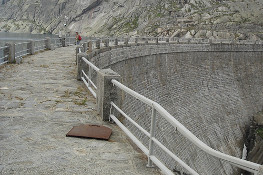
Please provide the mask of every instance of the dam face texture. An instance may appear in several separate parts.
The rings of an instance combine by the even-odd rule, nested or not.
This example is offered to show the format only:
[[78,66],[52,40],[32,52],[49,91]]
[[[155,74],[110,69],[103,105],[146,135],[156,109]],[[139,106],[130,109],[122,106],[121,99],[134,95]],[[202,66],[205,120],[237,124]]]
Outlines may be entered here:
[[[201,140],[214,149],[233,156],[241,158],[245,134],[245,127],[249,125],[251,117],[256,113],[262,110],[263,100],[263,58],[262,45],[240,45],[238,46],[230,44],[206,45],[198,45],[168,44],[156,46],[152,45],[133,46],[125,48],[113,49],[97,54],[93,54],[91,61],[96,64],[99,68],[110,68],[119,73],[124,84],[139,93],[155,101],[161,105],[180,122]],[[238,169],[233,167],[228,163],[212,157],[207,154],[192,144],[179,133],[167,122],[159,116],[158,117],[156,137],[180,158],[191,167],[201,174],[210,175],[229,175],[238,174]],[[127,94],[122,93],[122,110],[145,128],[150,128],[151,108],[145,105]],[[161,159],[170,168],[178,172],[185,172],[181,167],[162,151],[156,148],[155,152],[160,155]],[[148,147],[148,138],[144,135],[127,121],[124,124]]]

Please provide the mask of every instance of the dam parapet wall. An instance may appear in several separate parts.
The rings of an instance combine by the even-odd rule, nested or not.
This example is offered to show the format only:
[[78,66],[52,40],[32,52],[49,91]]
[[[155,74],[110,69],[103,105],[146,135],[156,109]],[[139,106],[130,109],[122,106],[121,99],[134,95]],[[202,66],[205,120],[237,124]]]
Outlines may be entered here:
[[[263,81],[262,75],[263,71],[263,45],[260,43],[245,44],[229,43],[180,43],[176,42],[152,43],[149,42],[145,43],[136,43],[103,47],[99,49],[91,49],[86,58],[99,68],[103,69],[110,68],[120,75],[122,83],[146,97],[155,101],[160,104],[181,123],[202,141],[212,148],[221,152],[237,157],[241,158],[244,141],[245,129],[250,122],[251,116],[262,110],[263,100],[263,93],[262,89]],[[157,116],[157,131],[156,138],[163,143],[174,152],[191,167],[201,174],[223,174],[237,174],[238,170],[227,163],[206,154],[201,150],[197,148],[173,128],[168,122],[161,120],[160,116]],[[129,96],[122,93],[121,98],[121,104],[122,110],[131,117],[144,128],[150,128],[150,108],[137,100]],[[185,172],[180,166],[166,155],[162,150],[156,149],[156,153],[161,157],[161,159],[168,167],[176,172]],[[124,120],[124,124],[147,146],[148,142],[148,138],[128,122]],[[94,73],[94,80],[96,83],[96,77]]]

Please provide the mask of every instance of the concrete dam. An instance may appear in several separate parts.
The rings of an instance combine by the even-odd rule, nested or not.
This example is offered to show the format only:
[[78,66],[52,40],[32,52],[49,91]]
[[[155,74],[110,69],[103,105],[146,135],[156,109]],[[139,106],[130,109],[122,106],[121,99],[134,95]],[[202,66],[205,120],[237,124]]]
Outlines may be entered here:
[[[208,43],[204,44],[174,43],[160,43],[158,44],[148,43],[146,44],[131,44],[124,46],[109,47],[90,52],[87,56],[90,61],[100,68],[110,68],[121,75],[121,80],[123,84],[146,97],[155,101],[164,107],[168,112],[202,141],[213,149],[235,157],[241,158],[244,143],[246,126],[248,126],[253,115],[262,110],[263,100],[263,49],[262,44]],[[166,121],[157,114],[157,125],[156,138],[181,159],[200,174],[209,175],[225,175],[240,174],[239,170],[228,163],[208,155],[185,138],[173,127]],[[121,104],[122,110],[149,132],[151,122],[151,108],[127,94],[121,93]],[[188,173],[161,150],[156,147],[155,151],[166,166],[175,172]],[[123,122],[132,133],[148,147],[149,138],[127,121],[123,119]]]

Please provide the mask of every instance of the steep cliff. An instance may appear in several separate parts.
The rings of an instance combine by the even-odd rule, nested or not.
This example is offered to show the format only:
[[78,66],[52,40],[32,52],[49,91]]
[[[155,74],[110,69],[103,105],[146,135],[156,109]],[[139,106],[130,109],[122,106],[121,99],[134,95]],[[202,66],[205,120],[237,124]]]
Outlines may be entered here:
[[0,7],[0,29],[4,31],[21,32],[46,33],[44,32],[57,33],[61,31],[73,32],[78,31],[86,35],[145,35],[158,36],[162,35],[169,36],[179,36],[203,38],[224,38],[247,39],[257,39],[262,38],[263,34],[263,14],[261,13],[263,6],[263,0],[257,0],[252,1],[248,0],[159,0],[116,0],[114,1],[106,0],[14,0],[2,0]]

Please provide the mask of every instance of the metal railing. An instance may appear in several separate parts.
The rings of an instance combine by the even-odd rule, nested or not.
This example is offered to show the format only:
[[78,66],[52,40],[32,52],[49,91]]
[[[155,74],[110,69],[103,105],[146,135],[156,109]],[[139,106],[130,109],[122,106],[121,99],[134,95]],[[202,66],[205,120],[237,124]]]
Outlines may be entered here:
[[131,122],[140,130],[147,136],[150,138],[149,150],[134,136],[130,133],[124,125],[112,114],[110,114],[110,118],[120,126],[124,131],[137,145],[137,146],[141,148],[144,153],[148,155],[148,166],[151,166],[153,162],[161,169],[168,174],[174,174],[170,170],[163,165],[153,154],[153,144],[158,145],[162,149],[183,167],[192,174],[197,174],[196,172],[183,162],[177,157],[154,137],[155,133],[156,119],[156,112],[157,112],[174,127],[186,138],[191,142],[204,151],[208,154],[218,158],[226,161],[233,165],[250,172],[257,174],[261,165],[255,163],[244,160],[222,153],[211,148],[201,141],[186,128],[170,114],[159,104],[141,95],[125,86],[116,80],[110,81],[116,86],[125,92],[144,103],[152,107],[151,128],[149,133],[144,129],[142,128],[134,121],[129,117],[119,108],[112,102],[111,103],[112,106]]
[[88,75],[83,71],[85,70],[80,70],[82,71],[82,75],[81,78],[83,82],[84,82],[88,89],[96,99],[97,94],[96,96],[96,93],[97,87],[93,81],[92,80],[92,76],[93,70],[97,73],[100,69],[98,68],[85,58],[83,56],[82,59],[89,67],[88,71]]
[[2,65],[8,63],[8,55],[4,55],[7,53],[5,53],[5,49],[6,49],[10,48],[7,46],[3,46],[5,47],[0,47],[0,55],[1,53],[0,58],[0,65]]
[[28,47],[29,42],[24,42],[22,43],[16,43],[15,46],[15,58],[23,57],[24,56],[29,55],[29,51],[30,51]]
[[62,38],[52,38],[51,40],[51,44],[55,47],[54,48],[62,47]]
[[66,39],[65,37],[65,42],[67,46],[71,46],[76,44],[76,40],[75,37],[67,37]]
[[45,39],[41,40],[39,40],[35,41],[35,42],[34,49],[35,47],[35,52],[42,51],[46,49]]
[[[111,108],[109,116],[133,141],[148,157],[148,166],[152,166],[152,162],[155,164],[167,174],[172,174],[174,173],[163,164],[157,157],[154,153],[154,146],[157,146],[177,162],[190,173],[194,175],[197,175],[198,173],[181,160],[164,145],[159,141],[155,138],[156,126],[156,114],[160,115],[164,119],[169,123],[181,134],[196,146],[208,154],[219,159],[226,161],[232,165],[253,173],[257,175],[259,171],[261,165],[251,162],[234,157],[223,153],[213,149],[201,141],[170,114],[159,104],[143,96],[127,87],[116,80],[112,80],[113,85],[152,108],[151,119],[151,127],[149,132],[144,128],[137,123],[124,112],[115,104],[111,101]],[[116,110],[137,128],[149,138],[149,149],[126,128],[112,113],[112,109]],[[92,71],[98,72],[100,69],[98,68],[85,58],[83,56],[82,59],[89,67],[87,74],[84,70],[81,70],[82,74],[81,78],[92,94],[96,99],[97,95],[96,92],[97,88],[94,82],[91,80],[92,76]],[[206,39],[196,39],[192,41],[188,40],[180,40],[181,42],[200,43],[207,43],[210,41]],[[122,39],[118,41],[123,41]]]

